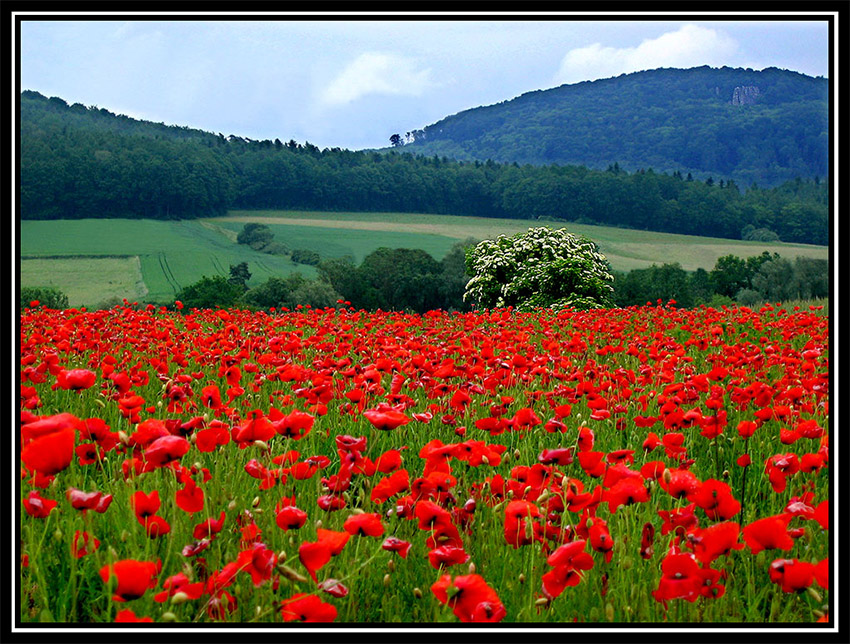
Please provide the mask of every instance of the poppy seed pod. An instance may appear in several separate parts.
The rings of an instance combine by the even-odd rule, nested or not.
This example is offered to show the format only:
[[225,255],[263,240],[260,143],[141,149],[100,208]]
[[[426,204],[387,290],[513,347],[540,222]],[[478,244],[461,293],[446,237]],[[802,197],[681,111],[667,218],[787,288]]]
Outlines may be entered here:
[[171,598],[170,603],[173,605],[178,605],[184,603],[190,599],[188,595],[184,592],[178,590]]

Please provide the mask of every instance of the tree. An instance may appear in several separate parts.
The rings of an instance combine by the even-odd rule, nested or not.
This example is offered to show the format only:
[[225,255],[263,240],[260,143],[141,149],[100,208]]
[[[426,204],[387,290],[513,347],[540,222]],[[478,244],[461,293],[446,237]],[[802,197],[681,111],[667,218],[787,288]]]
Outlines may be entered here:
[[249,270],[247,262],[242,262],[236,265],[230,265],[229,270],[230,275],[227,281],[231,284],[239,286],[244,291],[248,290],[247,283],[252,275]]
[[270,228],[263,224],[249,222],[244,225],[242,230],[237,236],[237,242],[240,244],[246,244],[257,250],[262,249],[273,241],[274,236]]
[[42,306],[49,309],[67,309],[69,306],[68,296],[56,288],[50,287],[21,287],[19,294],[20,308],[23,309],[30,306],[35,300]]
[[235,306],[240,303],[243,291],[240,286],[232,284],[224,277],[216,275],[212,278],[203,276],[199,281],[180,290],[174,298],[181,301],[187,309],[195,308],[201,309],[221,307],[225,308]]
[[466,259],[467,270],[472,276],[466,287],[464,299],[485,307],[502,307],[513,306],[520,310],[530,310],[540,307],[557,309],[568,308],[598,308],[608,305],[613,291],[613,279],[607,259],[598,252],[596,244],[587,238],[569,233],[564,229],[533,228],[510,237],[502,235],[495,240],[484,240],[468,251]]
[[394,133],[389,139],[393,147],[399,147],[403,145],[403,142],[401,137],[398,133]]

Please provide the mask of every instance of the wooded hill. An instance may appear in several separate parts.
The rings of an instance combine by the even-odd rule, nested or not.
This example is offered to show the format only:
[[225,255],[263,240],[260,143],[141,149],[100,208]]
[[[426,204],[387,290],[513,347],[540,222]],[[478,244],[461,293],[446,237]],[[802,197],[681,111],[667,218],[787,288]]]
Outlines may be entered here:
[[771,186],[796,177],[809,178],[828,175],[829,127],[829,80],[773,68],[760,71],[703,67],[688,69],[657,69],[530,92],[508,101],[464,111],[407,134],[415,140],[401,148],[408,152],[459,159],[540,164],[574,164],[602,170],[614,162],[627,171],[652,168],[657,172],[691,172],[696,179],[731,179],[745,187],[756,184]]
[[752,188],[742,191],[736,183],[717,177],[707,181],[693,180],[677,171],[668,175],[648,169],[628,173],[616,163],[604,171],[578,166],[548,166],[450,161],[446,157],[327,149],[307,143],[255,140],[136,120],[101,108],[70,105],[60,98],[47,98],[32,90],[20,96],[20,218],[29,219],[113,217],[173,219],[220,215],[233,208],[427,213],[567,221],[727,238],[779,238],[783,241],[828,244],[828,187],[823,180],[792,180],[772,189]]

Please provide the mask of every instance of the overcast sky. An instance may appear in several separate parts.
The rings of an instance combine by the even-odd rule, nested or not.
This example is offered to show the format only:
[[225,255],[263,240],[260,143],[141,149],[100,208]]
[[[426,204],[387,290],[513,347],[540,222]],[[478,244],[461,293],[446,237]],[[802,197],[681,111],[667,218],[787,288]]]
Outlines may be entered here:
[[507,21],[482,18],[468,21],[420,20],[224,21],[93,21],[77,16],[65,21],[22,20],[20,87],[139,118],[254,138],[308,141],[321,147],[365,148],[386,146],[390,135],[423,127],[460,110],[510,99],[525,92],[660,67],[726,66],[759,69],[772,66],[816,76],[829,76],[828,26],[826,22],[786,21],[627,21],[581,22],[574,18],[531,20],[518,16]]

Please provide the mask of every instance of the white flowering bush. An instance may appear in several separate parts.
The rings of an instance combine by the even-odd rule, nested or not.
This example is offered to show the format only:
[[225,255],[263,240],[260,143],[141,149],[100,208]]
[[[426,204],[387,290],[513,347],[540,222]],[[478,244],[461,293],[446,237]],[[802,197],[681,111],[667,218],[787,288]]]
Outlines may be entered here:
[[607,260],[598,250],[596,244],[587,238],[569,233],[564,229],[553,230],[542,226],[511,236],[500,235],[496,240],[485,240],[467,250],[466,261],[467,272],[473,276],[466,285],[464,299],[484,308],[512,306],[519,310],[530,310],[542,307],[557,310],[565,308],[587,309],[607,306],[613,290],[613,280]]

